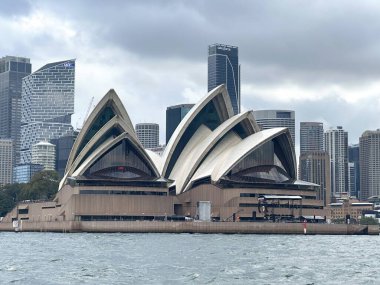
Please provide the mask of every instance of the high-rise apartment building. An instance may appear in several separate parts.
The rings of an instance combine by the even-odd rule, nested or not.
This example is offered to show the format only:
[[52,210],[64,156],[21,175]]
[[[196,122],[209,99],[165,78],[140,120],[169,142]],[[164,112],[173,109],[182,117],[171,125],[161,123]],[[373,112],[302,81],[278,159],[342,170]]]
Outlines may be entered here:
[[0,138],[5,138],[12,139],[14,144],[14,163],[18,163],[20,155],[21,119],[21,104],[22,82],[22,78],[30,74],[31,72],[31,66],[30,59],[28,58],[9,56],[0,58]]
[[166,114],[166,144],[168,143],[173,133],[181,121],[194,105],[195,104],[182,104],[178,105],[172,106],[167,107]]
[[362,135],[359,140],[360,148],[360,187],[361,199],[367,199],[372,196],[380,196],[380,129],[379,129],[375,131],[365,131]]
[[330,161],[328,153],[323,151],[317,151],[313,152],[305,152],[300,155],[300,167],[300,178],[301,180],[313,183],[320,185],[320,188],[317,194],[317,199],[324,201],[324,205],[326,206],[331,203],[331,192],[330,169]]
[[213,44],[208,47],[208,91],[209,91],[222,84],[225,84],[228,91],[235,114],[240,113],[241,98],[240,97],[240,67],[238,57],[238,47],[221,44]]
[[159,145],[159,125],[155,123],[140,123],[135,125],[137,136],[144,148],[157,148]]
[[21,163],[26,164],[31,162],[31,146],[41,141],[47,141],[64,136],[73,132],[73,128],[71,125],[71,116],[74,111],[75,60],[64,61],[51,63],[44,66],[23,79],[22,90],[22,116],[21,139]]
[[55,170],[55,156],[56,158],[55,149],[55,145],[47,142],[40,142],[38,143],[33,145],[32,148],[31,155],[32,153],[32,163],[35,164],[39,164],[43,166],[45,171],[46,170]]
[[13,183],[12,182],[13,168],[13,162],[14,158],[13,151],[13,141],[10,139],[0,139],[0,186]]
[[348,148],[348,159],[349,163],[353,163],[354,175],[355,176],[350,179],[350,195],[353,196],[360,197],[360,159],[359,144],[353,144],[355,145],[350,145]]
[[317,122],[300,122],[300,153],[310,152],[323,151],[323,137],[324,139],[323,123]]
[[335,129],[330,129],[325,132],[325,149],[329,154],[330,158],[331,178],[331,188],[332,196],[336,197],[337,196],[344,192],[348,192],[348,134],[340,125]]
[[289,130],[293,141],[293,145],[295,145],[295,112],[290,110],[258,110],[253,112],[256,121],[262,130],[279,127],[287,127]]

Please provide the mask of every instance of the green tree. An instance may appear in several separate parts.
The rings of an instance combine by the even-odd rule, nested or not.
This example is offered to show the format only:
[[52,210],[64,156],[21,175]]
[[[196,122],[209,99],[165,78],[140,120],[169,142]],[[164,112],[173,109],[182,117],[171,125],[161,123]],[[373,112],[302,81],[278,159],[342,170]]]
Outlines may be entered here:
[[379,224],[378,220],[372,217],[362,217],[360,220],[360,224],[365,225],[377,225]]
[[3,186],[0,190],[0,216],[4,216],[4,215],[15,207],[16,203],[20,200],[20,196],[23,188],[23,184],[10,184]]
[[58,190],[59,182],[59,177],[57,171],[43,171],[34,175],[29,183],[25,185],[21,194],[21,200],[48,200],[53,199]]

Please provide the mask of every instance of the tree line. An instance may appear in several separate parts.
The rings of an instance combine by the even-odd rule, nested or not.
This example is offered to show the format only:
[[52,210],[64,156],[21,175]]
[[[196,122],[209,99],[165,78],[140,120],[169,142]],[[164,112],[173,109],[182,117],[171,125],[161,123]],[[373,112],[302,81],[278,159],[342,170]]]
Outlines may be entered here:
[[0,188],[0,216],[4,216],[16,206],[18,202],[26,200],[52,200],[57,192],[59,183],[59,174],[55,171],[42,171],[34,175],[29,183],[18,183],[5,185]]

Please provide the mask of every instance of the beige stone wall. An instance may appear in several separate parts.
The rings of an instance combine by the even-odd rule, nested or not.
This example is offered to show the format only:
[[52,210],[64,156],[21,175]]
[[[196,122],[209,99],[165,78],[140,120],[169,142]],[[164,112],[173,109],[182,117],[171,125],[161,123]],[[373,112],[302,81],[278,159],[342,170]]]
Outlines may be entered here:
[[[85,215],[90,216],[160,216],[183,215],[197,217],[197,201],[210,201],[212,206],[212,216],[223,221],[230,219],[235,212],[238,217],[252,217],[254,211],[257,217],[264,217],[265,213],[260,213],[257,206],[249,206],[249,204],[258,204],[258,195],[263,194],[271,194],[296,195],[312,197],[317,194],[313,191],[282,189],[238,188],[220,188],[212,184],[204,184],[196,187],[191,190],[177,196],[133,195],[79,194],[81,190],[90,190],[95,191],[100,190],[131,191],[168,192],[167,188],[153,187],[119,186],[79,186],[73,187],[66,185],[60,190],[53,202],[23,204],[18,207],[28,207],[29,213],[24,215],[18,215],[19,219],[23,218],[38,222],[67,221],[75,221],[77,216]],[[330,211],[318,209],[308,209],[304,206],[322,206],[322,201],[307,198],[302,200],[303,209],[275,208],[269,208],[266,214],[285,215],[293,215],[297,217],[301,215],[314,216],[329,216]],[[13,210],[4,220],[10,221],[17,216],[17,211]],[[255,194],[255,197],[240,197],[241,192]],[[293,205],[300,205],[300,201],[295,201]],[[282,200],[282,204],[287,203]]]
[[[178,195],[178,201],[182,204],[181,211],[176,214],[184,215],[188,215],[192,217],[196,217],[197,201],[210,201],[212,206],[212,217],[220,217],[220,220],[230,219],[234,212],[240,217],[252,217],[252,212],[256,211],[256,217],[264,217],[265,214],[259,212],[257,207],[239,207],[239,204],[258,204],[258,196],[263,194],[274,195],[295,195],[311,197],[316,197],[316,193],[315,191],[284,189],[241,188],[223,188],[223,189],[211,184],[204,184],[198,186],[187,192]],[[285,215],[293,215],[297,217],[301,215],[314,216],[326,216],[328,219],[330,211],[322,209],[309,209],[303,208],[302,210],[298,209],[277,208],[269,210],[268,214]],[[308,198],[302,200],[302,206],[314,206],[323,207],[323,201],[319,200],[315,200]],[[240,193],[248,193],[255,194],[255,197],[240,197]],[[300,205],[300,201],[294,201],[294,205]],[[287,204],[284,200],[281,204]]]

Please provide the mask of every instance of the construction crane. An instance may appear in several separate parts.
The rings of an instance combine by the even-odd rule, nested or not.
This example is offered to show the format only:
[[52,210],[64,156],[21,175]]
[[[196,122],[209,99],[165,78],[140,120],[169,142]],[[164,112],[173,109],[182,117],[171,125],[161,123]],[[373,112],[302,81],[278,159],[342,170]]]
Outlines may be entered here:
[[94,95],[91,99],[90,103],[87,110],[83,121],[82,126],[82,128],[84,124],[88,117],[90,112],[93,105],[94,99]]
[[80,127],[76,126],[76,127],[78,131],[82,129],[84,124],[85,124],[85,120],[86,121],[93,106],[94,99],[94,95],[91,99],[86,112],[82,123]]

